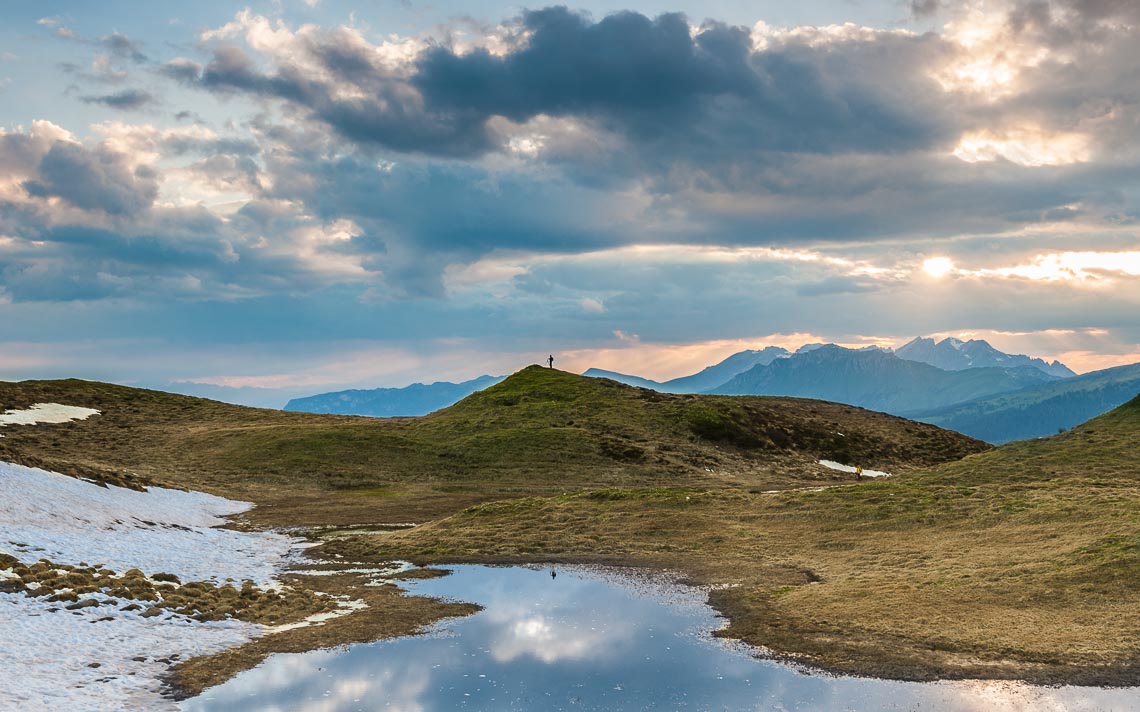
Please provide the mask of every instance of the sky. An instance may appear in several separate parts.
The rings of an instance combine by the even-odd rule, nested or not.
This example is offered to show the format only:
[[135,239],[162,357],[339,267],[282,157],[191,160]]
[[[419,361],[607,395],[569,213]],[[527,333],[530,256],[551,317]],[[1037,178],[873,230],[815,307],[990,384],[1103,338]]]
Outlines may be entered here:
[[803,2],[588,2],[567,6],[441,1],[278,0],[241,6],[212,0],[181,4],[77,1],[4,4],[0,9],[0,379],[76,377],[184,389],[262,405],[280,405],[286,396],[509,373],[554,353],[557,366],[577,371],[593,366],[659,379],[688,374],[744,348],[817,342],[895,347],[918,335],[984,338],[1002,350],[1061,360],[1080,372],[1140,361],[1140,5],[1133,0],[818,0]]

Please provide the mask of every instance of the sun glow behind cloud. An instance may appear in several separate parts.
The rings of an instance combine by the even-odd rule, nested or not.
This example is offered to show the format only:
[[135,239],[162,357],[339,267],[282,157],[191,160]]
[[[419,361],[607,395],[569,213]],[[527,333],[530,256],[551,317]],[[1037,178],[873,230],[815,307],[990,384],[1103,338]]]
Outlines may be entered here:
[[971,270],[958,270],[962,274],[972,276],[1014,278],[1050,282],[1075,282],[1089,284],[1108,283],[1121,276],[1140,276],[1140,251],[1122,251],[1118,252],[1067,252],[1038,255],[1027,263],[1006,267]]
[[1010,34],[1004,13],[996,11],[1003,4],[983,1],[968,3],[958,17],[944,26],[942,37],[958,51],[954,59],[934,72],[932,77],[947,91],[966,91],[985,95],[991,102],[1015,92],[1018,78],[1024,70],[1037,66],[1050,55],[1045,47],[1020,42]]
[[1090,138],[1084,134],[1073,132],[1050,133],[1040,128],[1023,128],[1009,131],[995,131],[985,130],[968,133],[962,136],[952,155],[965,162],[972,163],[993,161],[1001,159],[1027,167],[1056,166],[1087,162],[1091,156]]
[[943,256],[928,258],[922,264],[922,271],[931,277],[938,279],[951,275],[962,277],[1019,279],[1055,283],[1072,283],[1091,286],[1107,285],[1121,278],[1140,276],[1140,251],[1096,252],[1092,251],[1068,252],[1040,254],[1022,263],[1009,266],[971,269],[957,266],[952,259]]
[[933,257],[925,260],[922,264],[923,271],[928,275],[934,278],[941,278],[954,271],[955,266],[952,260],[946,257]]

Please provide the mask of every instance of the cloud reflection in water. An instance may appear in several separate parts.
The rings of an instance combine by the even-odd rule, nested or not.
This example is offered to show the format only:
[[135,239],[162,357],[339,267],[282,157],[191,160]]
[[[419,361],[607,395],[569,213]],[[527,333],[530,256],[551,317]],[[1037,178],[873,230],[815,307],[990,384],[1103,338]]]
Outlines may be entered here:
[[451,576],[407,583],[417,593],[477,602],[485,609],[470,617],[445,621],[430,635],[348,647],[340,650],[274,656],[258,667],[183,704],[187,712],[241,709],[323,712],[382,709],[415,712],[458,709],[556,710],[560,709],[909,710],[917,707],[961,712],[1043,710],[1062,712],[1140,709],[1140,691],[1087,688],[1043,688],[1014,683],[968,681],[927,684],[806,675],[784,665],[752,658],[744,647],[723,645],[707,636],[719,623],[699,592],[579,569],[562,569],[555,580],[546,571],[517,567],[456,566]]

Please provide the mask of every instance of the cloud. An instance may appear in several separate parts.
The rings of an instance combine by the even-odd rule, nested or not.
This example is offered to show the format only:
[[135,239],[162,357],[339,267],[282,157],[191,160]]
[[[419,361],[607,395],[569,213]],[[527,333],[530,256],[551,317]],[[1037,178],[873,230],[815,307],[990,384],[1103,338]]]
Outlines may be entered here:
[[910,0],[909,7],[912,15],[916,18],[926,18],[935,15],[945,7],[946,3],[942,0]]
[[[315,134],[330,129],[347,148],[339,156],[386,156],[429,166],[432,158],[507,182],[537,165],[584,190],[637,192],[651,202],[640,206],[655,240],[728,242],[732,244],[889,238],[920,233],[936,237],[1015,230],[1028,223],[1118,220],[1119,202],[1111,187],[1116,178],[1097,170],[1058,172],[1023,170],[1095,162],[1108,142],[1130,140],[1128,108],[1094,109],[1097,99],[1057,98],[1057,105],[1085,107],[1089,121],[1073,118],[1062,128],[1046,91],[987,96],[965,81],[978,56],[1039,58],[1040,39],[1010,30],[1010,14],[993,13],[980,40],[965,35],[970,23],[954,14],[944,35],[878,30],[850,25],[781,29],[760,24],[748,29],[710,22],[694,28],[682,15],[666,14],[653,19],[629,11],[594,20],[561,7],[529,11],[468,41],[396,37],[374,44],[351,28],[298,27],[243,11],[222,28],[201,34],[210,50],[207,63],[179,57],[163,66],[164,75],[223,97],[243,95],[281,100],[292,122]],[[1034,91],[1040,58],[1010,74]],[[489,221],[478,242],[488,248],[511,246],[509,230],[497,244],[486,244],[497,228]],[[309,154],[309,173],[347,169],[350,160],[324,167]]]
[[162,65],[159,69],[160,74],[179,81],[188,82],[197,81],[200,77],[202,70],[202,65],[188,58],[180,57],[171,60]]
[[[1137,341],[1135,274],[1116,268],[1139,249],[1140,113],[1135,2],[1065,0],[1045,3],[913,3],[914,12],[935,12],[943,27],[924,33],[856,26],[748,27],[626,12],[595,18],[559,7],[527,11],[494,26],[462,21],[420,35],[379,37],[352,26],[298,25],[246,11],[179,44],[145,44],[121,35],[71,41],[67,80],[82,100],[129,110],[151,106],[163,95],[176,121],[158,112],[83,127],[81,114],[67,119],[74,134],[46,121],[0,133],[0,308],[7,332],[31,334],[47,320],[87,329],[49,307],[69,300],[104,315],[91,329],[161,333],[169,341],[320,343],[325,340],[373,339],[431,351],[437,339],[470,338],[472,355],[632,348],[614,334],[640,334],[640,348],[729,341],[742,335],[811,332],[823,340],[852,342],[864,334],[899,339],[930,332],[1106,329],[1122,355]],[[942,256],[954,267],[937,280],[922,270],[923,262]],[[1095,344],[1065,342],[1053,352],[1095,352]],[[111,304],[128,305],[138,325],[114,318]]]
[[113,33],[103,39],[99,42],[116,57],[128,59],[139,64],[147,62],[148,58],[139,48],[136,43],[124,35],[117,33]]
[[[276,291],[305,292],[337,283],[377,282],[359,254],[346,253],[339,245],[358,230],[350,221],[334,218],[327,220],[308,214],[303,205],[262,197],[256,144],[220,136],[198,125],[167,130],[113,123],[100,126],[104,140],[83,142],[50,122],[36,122],[30,131],[0,135],[0,255],[0,279],[6,299],[16,302],[126,298],[156,295],[162,299],[203,298],[225,300],[249,298]],[[238,207],[212,209],[185,196],[238,201]],[[182,158],[182,165],[170,166],[170,160]]]
[[137,89],[127,89],[115,93],[104,95],[92,95],[82,96],[81,100],[85,103],[94,104],[101,104],[112,108],[128,110],[136,110],[157,103],[157,98],[148,91]]
[[580,301],[583,311],[587,313],[592,313],[599,314],[605,312],[605,305],[601,300],[590,297],[583,297]]
[[99,211],[114,215],[128,215],[138,213],[151,205],[157,194],[156,176],[150,168],[142,166],[132,168],[125,156],[103,148],[89,150],[78,144],[61,141],[55,143],[41,159],[37,178],[25,181],[24,188],[32,197],[59,197],[76,207],[86,210]]
[[[756,52],[751,30],[708,21],[694,32],[683,15],[667,14],[651,19],[634,12],[615,13],[595,22],[562,6],[525,12],[483,45],[469,47],[441,44],[397,42],[374,46],[349,29],[321,30],[309,26],[295,31],[244,11],[222,29],[203,33],[204,40],[217,42],[205,67],[185,58],[166,64],[165,74],[222,94],[242,93],[284,100],[352,140],[403,152],[466,157],[502,150],[508,141],[492,125],[494,118],[522,124],[540,117],[576,117],[650,150],[681,142],[685,148],[724,153],[749,147],[785,151],[900,151],[945,140],[947,104],[925,100],[914,92],[903,102],[881,86],[922,87],[930,81],[916,73],[937,51],[937,41],[898,33],[871,32],[874,42],[851,42],[842,32],[828,37],[828,48],[785,35]],[[265,70],[232,40],[239,36],[271,62]],[[832,61],[836,51],[846,55],[843,61]]]

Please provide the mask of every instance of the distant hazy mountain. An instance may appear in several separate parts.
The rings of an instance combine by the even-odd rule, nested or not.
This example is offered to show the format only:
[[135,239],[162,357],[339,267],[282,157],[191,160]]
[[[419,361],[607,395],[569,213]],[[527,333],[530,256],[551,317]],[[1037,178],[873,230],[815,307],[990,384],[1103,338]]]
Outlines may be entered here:
[[900,415],[918,409],[929,410],[1056,380],[1051,376],[1033,367],[999,368],[972,368],[956,371],[943,370],[927,364],[902,359],[890,352],[878,349],[851,350],[833,345],[825,345],[752,368],[709,392],[718,394],[795,396],[840,402]]
[[975,368],[993,367],[998,368],[1011,368],[1030,366],[1050,375],[1060,378],[1068,378],[1077,374],[1059,361],[1047,362],[1042,359],[1019,354],[1013,355],[1001,352],[983,340],[974,340],[964,341],[951,337],[938,342],[931,338],[918,337],[894,351],[896,355],[903,359],[924,363],[946,370],[954,371]]
[[639,377],[602,369],[591,368],[580,374],[586,377],[605,378],[619,382],[627,385],[655,390],[662,390],[663,384],[659,382]]
[[167,381],[158,383],[131,384],[167,392],[209,399],[227,403],[252,407],[279,409],[291,398],[300,396],[306,391],[296,388],[267,388],[222,386],[184,381]]
[[463,383],[437,382],[430,384],[417,383],[401,388],[384,388],[333,392],[292,399],[286,405],[285,410],[328,414],[361,415],[380,417],[411,416],[423,415],[451,405],[471,394],[501,382],[506,377],[485,375]]
[[661,384],[665,392],[678,393],[701,393],[722,385],[735,376],[759,365],[767,365],[779,358],[790,355],[787,350],[779,347],[770,346],[760,350],[746,350],[732,355],[722,361],[695,374],[670,380]]
[[944,408],[911,414],[912,418],[966,434],[995,444],[1056,434],[1106,412],[1128,401],[1140,393],[1140,363],[1092,372],[1008,393],[975,400]]
[[698,373],[661,382],[616,372],[593,368],[587,370],[582,375],[590,377],[603,377],[629,385],[647,388],[668,393],[699,393],[707,391],[725,383],[733,377],[758,365],[766,365],[776,359],[790,355],[787,350],[779,347],[770,346],[759,350],[747,350],[736,353],[714,365],[707,367]]

